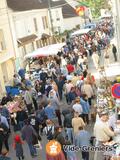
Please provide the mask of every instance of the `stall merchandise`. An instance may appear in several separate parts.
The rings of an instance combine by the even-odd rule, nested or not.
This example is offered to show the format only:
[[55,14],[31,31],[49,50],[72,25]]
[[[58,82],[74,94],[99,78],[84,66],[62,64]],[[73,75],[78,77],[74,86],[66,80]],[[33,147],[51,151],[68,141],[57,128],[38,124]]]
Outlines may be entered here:
[[7,107],[10,113],[15,113],[20,110],[20,106],[24,107],[24,104],[23,106],[21,105],[22,101],[22,97],[21,96],[17,96],[13,98],[15,99],[11,102],[8,102],[7,105]]
[[117,134],[114,136],[113,141],[108,142],[105,144],[103,145],[106,145],[110,147],[112,147],[112,151],[110,152],[105,152],[105,154],[107,157],[107,158],[111,157],[111,160],[120,160],[120,121],[117,120],[118,115],[119,113],[118,114],[118,109],[120,106],[120,99],[115,99],[112,95],[111,90],[112,86],[112,82],[109,81],[105,75],[104,73],[103,75],[104,69],[101,73],[101,77],[99,86],[97,90],[97,104],[96,106],[98,110],[102,110],[107,111],[113,115],[116,115],[116,121],[114,130]]

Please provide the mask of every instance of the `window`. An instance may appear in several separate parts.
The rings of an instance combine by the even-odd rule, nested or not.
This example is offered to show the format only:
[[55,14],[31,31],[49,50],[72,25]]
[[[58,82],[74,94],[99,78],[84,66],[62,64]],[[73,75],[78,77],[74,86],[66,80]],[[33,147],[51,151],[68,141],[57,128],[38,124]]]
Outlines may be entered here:
[[44,29],[48,28],[48,21],[46,16],[44,16],[43,18],[42,16],[43,27]]
[[35,18],[33,19],[34,23],[34,27],[36,32],[38,32],[37,19]]
[[4,37],[3,30],[0,29],[0,51],[2,51],[6,49],[5,41]]
[[56,11],[56,20],[59,21],[60,21],[59,11]]
[[56,18],[59,18],[59,13],[60,12],[56,11]]

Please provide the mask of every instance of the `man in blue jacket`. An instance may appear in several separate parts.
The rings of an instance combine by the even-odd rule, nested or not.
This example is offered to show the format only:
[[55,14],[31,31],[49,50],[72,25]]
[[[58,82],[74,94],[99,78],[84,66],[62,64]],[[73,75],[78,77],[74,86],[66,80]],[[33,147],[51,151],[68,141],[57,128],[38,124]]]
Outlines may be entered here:
[[88,102],[88,99],[86,94],[83,94],[80,100],[80,103],[82,107],[83,111],[82,117],[85,123],[89,124],[89,118],[90,106]]

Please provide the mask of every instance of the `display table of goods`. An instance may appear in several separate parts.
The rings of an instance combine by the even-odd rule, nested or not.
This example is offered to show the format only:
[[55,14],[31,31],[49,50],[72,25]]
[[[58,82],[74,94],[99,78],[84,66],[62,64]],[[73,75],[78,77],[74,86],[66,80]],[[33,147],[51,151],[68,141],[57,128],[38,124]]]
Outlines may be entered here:
[[105,110],[109,110],[107,111],[114,109],[115,105],[115,100],[112,96],[111,92],[111,88],[112,86],[108,80],[108,82],[104,82],[104,80],[99,86],[97,90],[97,108],[101,108]]
[[15,113],[20,110],[20,106],[23,106],[21,105],[22,101],[22,97],[21,96],[17,96],[13,98],[15,99],[11,102],[8,102],[7,105],[7,107],[9,111],[11,114],[14,113]]

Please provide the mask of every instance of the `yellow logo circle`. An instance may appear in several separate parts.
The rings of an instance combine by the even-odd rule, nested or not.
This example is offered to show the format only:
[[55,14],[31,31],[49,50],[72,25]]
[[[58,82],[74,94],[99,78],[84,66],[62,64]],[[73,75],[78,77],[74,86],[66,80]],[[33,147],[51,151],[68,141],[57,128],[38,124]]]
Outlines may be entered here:
[[46,146],[46,151],[48,155],[53,156],[57,156],[61,151],[61,147],[60,143],[54,140],[52,140],[48,142]]

